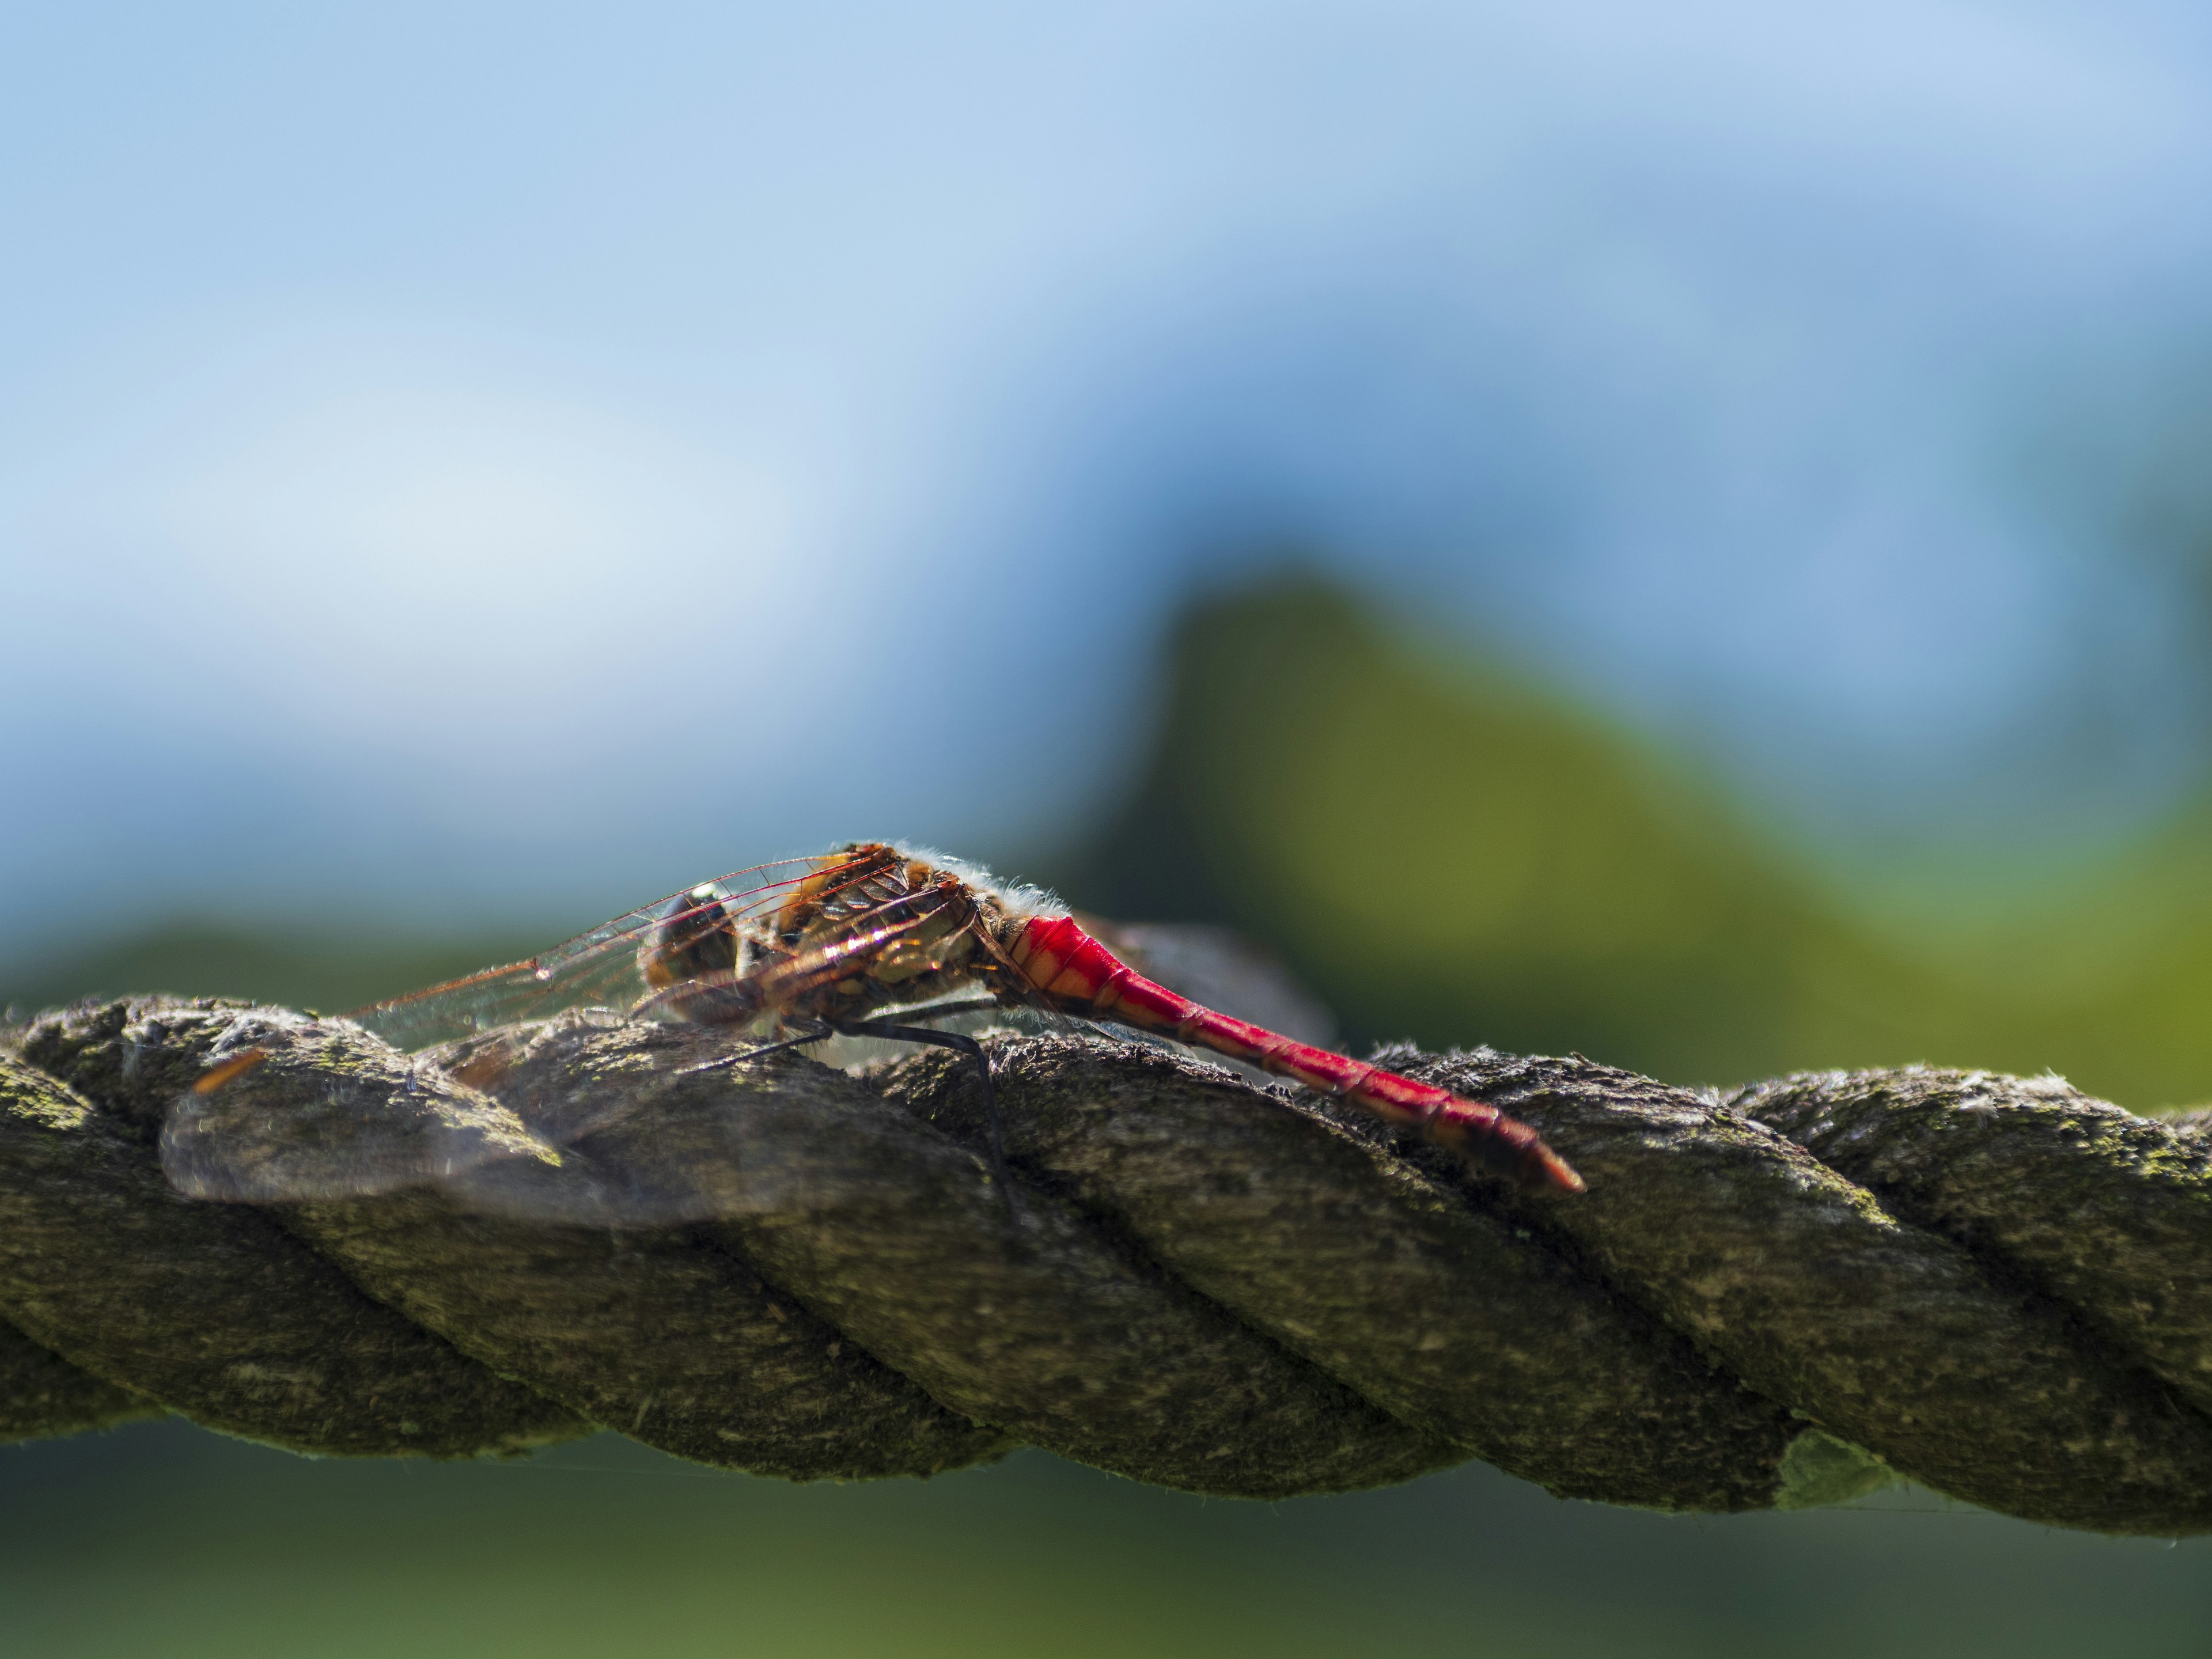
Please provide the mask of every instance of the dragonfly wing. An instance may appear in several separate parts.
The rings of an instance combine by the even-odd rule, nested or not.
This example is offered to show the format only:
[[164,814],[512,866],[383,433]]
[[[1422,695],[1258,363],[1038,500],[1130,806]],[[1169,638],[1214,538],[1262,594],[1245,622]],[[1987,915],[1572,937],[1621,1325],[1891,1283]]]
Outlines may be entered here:
[[[749,1042],[732,1027],[684,1023],[703,997],[723,993],[744,1012],[750,975],[718,985],[687,978],[670,994],[649,994],[641,948],[664,967],[670,953],[659,927],[700,920],[710,933],[764,933],[769,918],[805,884],[835,878],[842,854],[741,871],[629,912],[528,961],[495,968],[362,1010],[344,1022],[242,1024],[218,1046],[198,1088],[174,1103],[164,1130],[162,1158],[174,1186],[196,1197],[268,1203],[315,1201],[435,1185],[465,1204],[546,1219],[600,1225],[656,1225],[844,1201],[850,1184],[831,1179],[832,1160],[792,1151],[805,1142],[764,1104],[792,1091],[759,1089],[757,1070],[737,1062]],[[855,915],[832,940],[763,969],[801,988],[850,971],[848,962],[921,927],[936,905],[911,896]],[[424,1060],[465,1090],[434,1086],[435,1072],[410,1073],[371,1036],[404,1049],[434,1049]],[[647,1027],[620,1017],[631,1010],[672,1022]],[[359,1056],[332,1054],[347,1041],[364,1047]]]
[[556,1159],[483,1158],[458,1170],[441,1183],[463,1207],[544,1222],[616,1228],[664,1227],[744,1216],[810,1214],[882,1196],[887,1184],[883,1171],[858,1166],[836,1146],[828,1102],[854,1085],[837,1073],[789,1054],[745,1060],[754,1043],[721,1030],[676,1024],[608,1024],[569,1018],[532,1032],[503,1033],[438,1054],[458,1076],[490,1091]]
[[264,1204],[311,1203],[434,1188],[459,1208],[555,1224],[647,1229],[763,1214],[801,1215],[879,1198],[892,1181],[840,1147],[833,1122],[856,1082],[792,1055],[745,1061],[750,1044],[725,1030],[571,1015],[532,1028],[509,1028],[408,1059],[346,1022],[240,1020],[208,1057],[206,1091],[188,1092],[171,1107],[160,1149],[170,1183],[188,1197]]
[[486,1098],[453,1089],[437,1073],[393,1055],[388,1048],[343,1022],[281,1021],[252,1017],[235,1023],[210,1056],[203,1085],[174,1102],[165,1121],[159,1151],[171,1185],[189,1196],[228,1201],[283,1203],[349,1198],[446,1183],[470,1167],[489,1162],[557,1162],[557,1153],[530,1135],[518,1118]]
[[684,890],[617,916],[525,962],[502,965],[353,1012],[349,1017],[402,1049],[413,1050],[463,1039],[498,1028],[544,1020],[572,1010],[593,1006],[624,1011],[638,1007],[648,993],[639,953],[676,905],[717,905],[732,927],[756,923],[781,906],[800,884],[835,867],[836,855],[757,866]]
[[1282,963],[1230,930],[1201,925],[1107,922],[1085,916],[1079,919],[1082,926],[1136,971],[1200,1005],[1316,1047],[1328,1048],[1336,1040],[1336,1023],[1329,1010],[1309,992]]
[[469,1037],[483,1031],[542,1021],[578,1007],[629,1008],[644,989],[634,940],[617,939],[598,951],[558,964],[550,956],[488,969],[460,980],[357,1011],[350,1018],[396,1048],[413,1051]]

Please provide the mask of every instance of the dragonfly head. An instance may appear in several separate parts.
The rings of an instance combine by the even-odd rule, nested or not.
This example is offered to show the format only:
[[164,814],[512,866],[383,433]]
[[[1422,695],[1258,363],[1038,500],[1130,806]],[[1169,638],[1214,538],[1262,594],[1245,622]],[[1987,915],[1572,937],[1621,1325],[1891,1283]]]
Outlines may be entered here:
[[647,983],[657,991],[712,975],[726,984],[734,975],[739,958],[737,926],[714,887],[703,885],[676,896],[665,907],[639,951],[639,969]]

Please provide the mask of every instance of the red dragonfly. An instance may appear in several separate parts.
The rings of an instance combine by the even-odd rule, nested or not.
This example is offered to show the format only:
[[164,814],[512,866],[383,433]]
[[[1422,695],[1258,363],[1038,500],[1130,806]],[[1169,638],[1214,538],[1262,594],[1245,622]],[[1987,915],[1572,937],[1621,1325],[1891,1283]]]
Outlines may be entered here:
[[[993,1167],[1007,1193],[988,1055],[972,1036],[937,1028],[936,1021],[994,1010],[1028,1009],[1127,1027],[1217,1053],[1364,1108],[1459,1152],[1478,1166],[1528,1185],[1577,1193],[1584,1183],[1528,1127],[1489,1106],[1207,1008],[1137,973],[1046,893],[999,883],[984,872],[942,855],[865,842],[817,857],[757,866],[696,886],[612,920],[538,956],[377,1004],[351,1018],[402,1048],[417,1048],[586,1006],[613,1007],[632,1017],[729,1026],[773,1039],[691,1069],[712,1069],[843,1036],[912,1042],[959,1050],[975,1066],[991,1128]],[[193,1091],[205,1097],[254,1067],[259,1051],[250,1048],[211,1067]]]

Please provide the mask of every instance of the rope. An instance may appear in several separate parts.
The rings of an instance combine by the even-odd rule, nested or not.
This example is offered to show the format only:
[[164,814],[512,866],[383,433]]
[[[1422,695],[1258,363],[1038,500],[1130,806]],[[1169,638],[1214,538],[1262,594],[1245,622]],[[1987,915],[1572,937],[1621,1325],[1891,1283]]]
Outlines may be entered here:
[[[2212,1164],[2198,1134],[2130,1115],[2060,1083],[1920,1068],[1791,1077],[1728,1094],[1686,1091],[1582,1060],[1388,1051],[1379,1059],[1530,1121],[1589,1181],[1581,1197],[1519,1193],[1316,1097],[1260,1087],[1169,1050],[1098,1039],[996,1037],[990,1042],[1018,1198],[1012,1214],[988,1180],[979,1089],[957,1058],[928,1053],[856,1077],[792,1055],[699,1072],[736,1041],[707,1028],[563,1021],[410,1061],[348,1024],[234,1005],[141,1000],[43,1016],[0,1054],[0,1433],[52,1435],[166,1408],[221,1431],[317,1455],[511,1455],[605,1425],[690,1460],[797,1479],[928,1474],[1034,1445],[1136,1479],[1200,1492],[1266,1498],[1376,1486],[1478,1456],[1563,1496],[1677,1510],[1734,1510],[1840,1501],[1902,1476],[1960,1500],[2051,1525],[2168,1535],[2212,1529]],[[642,1230],[550,1223],[481,1197],[546,1182],[603,1195],[680,1178],[743,1194],[719,1221]],[[164,1120],[210,1060],[251,1042],[270,1058],[211,1097],[198,1140]],[[298,1195],[309,1172],[343,1167],[362,1191],[283,1205],[197,1201],[172,1180]],[[446,1175],[491,1172],[468,1200]]]

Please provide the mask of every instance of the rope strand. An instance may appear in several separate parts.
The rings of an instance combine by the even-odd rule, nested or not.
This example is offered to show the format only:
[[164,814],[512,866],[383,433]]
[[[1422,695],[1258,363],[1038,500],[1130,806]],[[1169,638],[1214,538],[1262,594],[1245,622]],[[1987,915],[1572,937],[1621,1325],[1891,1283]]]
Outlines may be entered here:
[[[2085,1098],[2058,1082],[1912,1069],[1790,1078],[1724,1095],[1686,1091],[1584,1060],[1388,1051],[1380,1062],[1527,1121],[1589,1181],[1580,1197],[1523,1192],[1326,1098],[1256,1086],[1176,1053],[1117,1041],[998,1037],[990,1043],[1018,1214],[994,1191],[973,1066],[929,1053],[857,1078],[793,1055],[700,1070],[743,1042],[710,1028],[567,1020],[411,1061],[346,1024],[233,1005],[142,998],[41,1017],[0,1058],[0,1434],[65,1433],[166,1407],[219,1430],[322,1455],[508,1455],[605,1425],[695,1461],[798,1479],[928,1474],[1033,1444],[1138,1479],[1208,1493],[1267,1498],[1377,1486],[1478,1456],[1565,1497],[1717,1512],[1841,1500],[1902,1475],[1960,1499],[2049,1524],[2164,1534],[2212,1530],[2212,1170],[2199,1137]],[[532,1220],[547,1190],[630,1194],[680,1181],[737,1194],[714,1220],[639,1229]],[[225,1204],[185,1197],[162,1172],[162,1126],[211,1054],[252,1041],[269,1058],[214,1096],[204,1141],[171,1131],[169,1175],[202,1190],[314,1200]],[[362,1190],[313,1196],[301,1176],[342,1156]]]

